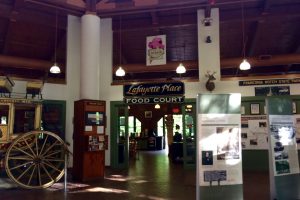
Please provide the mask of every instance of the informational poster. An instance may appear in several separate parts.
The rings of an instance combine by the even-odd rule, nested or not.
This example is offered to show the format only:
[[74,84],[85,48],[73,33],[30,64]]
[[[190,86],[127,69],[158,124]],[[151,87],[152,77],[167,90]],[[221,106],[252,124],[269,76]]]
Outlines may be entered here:
[[268,140],[268,133],[267,120],[266,115],[243,115],[241,119],[241,124],[242,130],[241,128],[242,148],[245,149],[249,150],[254,149],[266,149],[266,151],[269,147]]
[[201,114],[198,115],[199,119],[201,132],[200,141],[199,148],[200,146],[201,163],[200,186],[227,185],[238,184],[242,184],[241,158],[241,154],[240,119],[240,114]]
[[299,168],[298,157],[296,137],[296,130],[294,126],[294,119],[293,115],[269,115],[270,129],[270,136],[271,148],[273,163],[274,175],[277,176],[299,173]]
[[166,35],[159,35],[155,36],[151,36],[147,37],[146,42],[146,64],[147,66],[158,65],[165,65],[166,63]]
[[296,134],[296,141],[298,149],[300,149],[300,115],[294,115],[294,123]]
[[196,178],[197,184],[196,199],[206,200],[219,199],[242,200],[243,196],[242,156],[241,139],[241,94],[235,93],[231,94],[199,94],[197,97],[197,124],[198,128],[197,137],[197,180]]
[[[242,149],[249,150],[265,149],[266,151],[269,147],[269,143],[268,132],[267,115],[242,115],[241,120],[241,137]],[[293,115],[295,131],[296,131],[296,138],[297,148],[300,149],[300,115]]]

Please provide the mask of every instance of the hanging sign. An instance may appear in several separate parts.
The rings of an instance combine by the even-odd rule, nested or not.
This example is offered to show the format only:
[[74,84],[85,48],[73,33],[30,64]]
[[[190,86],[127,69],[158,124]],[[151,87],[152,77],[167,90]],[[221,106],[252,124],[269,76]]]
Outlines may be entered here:
[[243,81],[239,81],[239,86],[245,86],[262,85],[270,85],[287,84],[299,84],[300,82],[300,78],[297,78],[293,79],[277,79],[261,80],[251,80]]
[[184,94],[184,84],[181,82],[172,82],[168,83],[153,83],[126,85],[124,85],[123,90],[124,96],[131,97],[150,96],[166,96],[173,95],[180,96]]
[[124,101],[124,102],[128,104],[148,104],[155,103],[153,104],[172,103],[183,103],[184,101],[184,97],[182,96],[169,96],[167,97],[142,97],[126,98],[125,96]]
[[147,66],[158,65],[165,65],[166,63],[166,35],[160,35],[156,36],[151,36],[147,37],[146,42],[146,64]]

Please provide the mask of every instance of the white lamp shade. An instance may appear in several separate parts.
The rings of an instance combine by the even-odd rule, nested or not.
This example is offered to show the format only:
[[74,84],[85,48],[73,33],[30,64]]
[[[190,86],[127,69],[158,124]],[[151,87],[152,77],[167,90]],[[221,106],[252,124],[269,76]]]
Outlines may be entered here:
[[185,73],[186,71],[186,69],[182,63],[180,63],[178,67],[176,69],[176,73],[181,74]]
[[160,105],[158,104],[156,104],[155,107],[155,109],[160,109]]
[[120,66],[119,67],[116,72],[116,74],[115,72],[116,76],[123,77],[121,76],[125,76],[125,72],[123,68]]
[[242,63],[241,63],[239,67],[241,71],[242,70],[249,70],[251,67],[250,63],[245,59],[244,59]]
[[60,68],[58,67],[57,63],[53,63],[55,64],[50,68],[50,73],[57,74],[61,72]]

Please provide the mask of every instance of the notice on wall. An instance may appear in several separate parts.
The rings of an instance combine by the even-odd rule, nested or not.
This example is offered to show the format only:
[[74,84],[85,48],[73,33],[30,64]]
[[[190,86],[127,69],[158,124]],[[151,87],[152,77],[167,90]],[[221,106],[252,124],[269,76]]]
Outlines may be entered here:
[[268,133],[267,120],[266,115],[243,115],[241,118],[241,124],[242,130],[241,128],[242,148],[245,149],[249,150],[254,149],[266,149],[266,151],[269,147],[268,140]]
[[240,114],[198,114],[199,124],[199,132],[201,133],[199,137],[199,154],[201,157],[199,166],[200,168],[199,181],[200,179],[200,186],[210,186],[225,185],[242,184],[241,155],[241,146],[240,123]]
[[274,175],[277,176],[292,174],[299,173],[298,153],[297,149],[296,134],[296,130],[294,126],[294,117],[291,115],[269,115],[270,131],[270,136],[271,148],[273,163]]

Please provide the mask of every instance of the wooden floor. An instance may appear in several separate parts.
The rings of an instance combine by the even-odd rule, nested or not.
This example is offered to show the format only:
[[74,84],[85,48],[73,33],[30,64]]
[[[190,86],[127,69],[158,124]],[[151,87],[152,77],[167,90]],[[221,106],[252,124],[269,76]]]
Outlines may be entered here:
[[[140,152],[139,160],[132,160],[128,170],[116,170],[106,169],[106,174],[104,179],[100,181],[85,183],[69,182],[67,192],[64,192],[63,183],[58,183],[50,188],[42,190],[28,190],[19,188],[8,179],[3,172],[0,181],[0,200],[59,200],[63,199],[74,200],[115,200],[138,199],[163,200],[191,200],[196,199],[196,174],[195,170],[184,170],[182,164],[170,162],[167,155],[162,151],[145,152]],[[244,199],[249,200],[269,200],[269,181],[267,172],[244,172]]]

